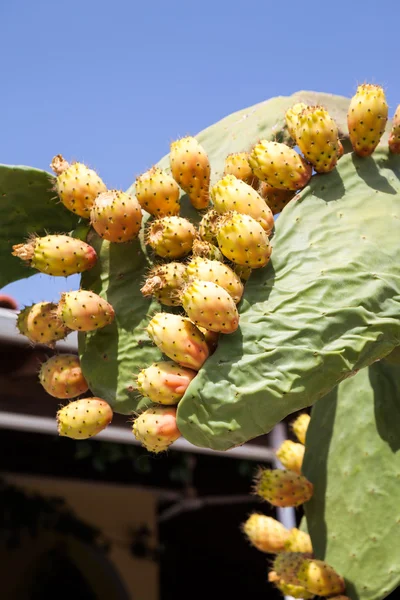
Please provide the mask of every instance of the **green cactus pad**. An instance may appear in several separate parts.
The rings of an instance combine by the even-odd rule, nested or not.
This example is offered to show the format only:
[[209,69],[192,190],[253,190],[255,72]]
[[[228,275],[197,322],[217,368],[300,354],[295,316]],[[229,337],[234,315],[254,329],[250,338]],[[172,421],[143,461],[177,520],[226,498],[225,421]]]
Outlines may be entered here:
[[75,228],[79,219],[59,202],[53,189],[54,177],[44,171],[29,167],[0,165],[0,212],[1,216],[0,231],[0,288],[14,281],[28,277],[37,273],[35,269],[29,267],[17,257],[12,256],[12,245],[24,242],[29,234],[45,235],[47,233],[62,233],[69,232]]
[[365,367],[384,356],[400,343],[400,274],[398,264],[400,220],[400,156],[390,155],[386,149],[378,149],[371,158],[363,159],[351,154],[344,155],[333,172],[313,177],[308,187],[289,203],[277,221],[271,261],[266,268],[254,271],[246,285],[240,308],[240,324],[237,332],[220,338],[217,350],[205,363],[178,406],[178,425],[184,437],[195,445],[224,450],[267,432],[288,414],[311,405],[356,370]]
[[325,560],[346,579],[346,595],[355,600],[381,600],[400,584],[400,437],[399,433],[400,415],[400,368],[382,360],[359,372],[356,376],[346,380],[313,407],[311,421],[308,430],[303,472],[314,485],[314,496],[305,506],[307,522],[316,558]]

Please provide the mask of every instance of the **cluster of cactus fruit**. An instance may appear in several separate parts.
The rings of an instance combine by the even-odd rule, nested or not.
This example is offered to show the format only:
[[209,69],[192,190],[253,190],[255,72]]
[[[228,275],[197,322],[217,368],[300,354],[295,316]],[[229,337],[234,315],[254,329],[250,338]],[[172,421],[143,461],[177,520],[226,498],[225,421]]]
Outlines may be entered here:
[[[286,596],[308,600],[316,596],[335,598],[339,596],[344,600],[345,584],[344,580],[327,562],[314,558],[311,539],[308,533],[297,528],[287,529],[283,524],[271,517],[258,513],[252,513],[242,525],[242,529],[249,542],[260,551],[269,554],[275,555],[267,579]],[[261,469],[256,477],[254,489],[255,494],[275,507],[297,507],[309,501],[313,494],[313,484],[301,473],[305,446],[306,433],[310,419],[309,414],[303,413],[292,424],[292,429],[299,442],[287,440],[282,443],[276,454],[285,469]]]

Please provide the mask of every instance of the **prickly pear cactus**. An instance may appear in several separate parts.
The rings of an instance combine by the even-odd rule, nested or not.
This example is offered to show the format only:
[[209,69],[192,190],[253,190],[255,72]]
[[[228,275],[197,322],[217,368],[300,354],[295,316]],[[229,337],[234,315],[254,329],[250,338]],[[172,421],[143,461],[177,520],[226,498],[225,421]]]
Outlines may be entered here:
[[361,371],[355,376],[344,381],[314,406],[307,436],[303,472],[314,485],[314,495],[305,506],[308,528],[316,558],[326,560],[346,579],[346,594],[354,600],[377,600],[386,596],[400,584],[399,506],[400,446],[399,428],[400,418],[400,367],[387,360],[382,360]]

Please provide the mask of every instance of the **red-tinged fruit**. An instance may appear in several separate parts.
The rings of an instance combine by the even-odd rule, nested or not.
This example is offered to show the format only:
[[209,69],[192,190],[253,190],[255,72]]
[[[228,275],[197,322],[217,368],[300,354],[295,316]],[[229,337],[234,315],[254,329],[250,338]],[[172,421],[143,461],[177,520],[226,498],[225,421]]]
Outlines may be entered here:
[[306,186],[312,175],[312,168],[309,163],[293,149],[282,143],[273,142],[266,140],[262,140],[252,148],[249,158],[249,162],[255,174],[260,180],[264,181],[274,188],[290,190],[299,190]]
[[151,247],[157,255],[171,260],[185,256],[191,251],[196,234],[195,228],[187,219],[176,216],[162,218],[152,222],[149,227],[146,241]]
[[211,196],[213,203],[214,209],[220,214],[232,211],[251,216],[260,224],[267,234],[271,232],[274,226],[274,219],[270,208],[259,194],[251,186],[232,175],[225,175],[225,177],[217,182],[211,189]]
[[313,166],[317,173],[327,173],[334,169],[338,161],[340,152],[339,145],[339,133],[338,128],[335,122],[324,107],[320,106],[308,106],[298,115],[297,119],[296,138],[297,144],[307,159]]
[[37,270],[48,275],[65,277],[91,269],[96,264],[97,258],[96,251],[88,244],[78,239],[65,235],[47,235],[49,236],[39,237],[34,236],[25,244],[20,244],[14,245],[12,255],[20,258]]
[[313,496],[313,484],[307,480],[304,476],[289,470],[271,469],[261,469],[256,478],[254,492],[259,496],[274,506],[283,507],[295,507],[305,503]]
[[340,594],[345,591],[345,584],[343,578],[328,564],[324,561],[311,558],[304,558],[302,563],[297,572],[297,576],[300,583],[309,592],[322,597]]
[[365,157],[370,156],[378,145],[385,130],[388,117],[388,106],[386,101],[385,92],[381,86],[372,84],[364,84],[357,87],[357,91],[350,102],[347,118],[350,139],[354,152],[361,157]]
[[90,210],[98,194],[107,191],[107,187],[95,171],[89,168],[82,163],[75,162],[70,165],[61,155],[57,155],[52,159],[51,167],[57,176],[55,184],[55,188],[59,197],[66,208],[84,218],[88,219],[90,216]]
[[190,319],[169,313],[157,313],[151,320],[147,327],[147,331],[151,339],[164,354],[169,358],[184,367],[198,371],[209,356],[209,350],[203,334]]
[[142,208],[152,215],[156,217],[179,215],[180,207],[180,188],[176,181],[169,175],[157,167],[154,167],[136,178],[135,189],[136,196]]
[[156,403],[164,405],[174,405],[178,403],[183,396],[188,386],[197,373],[196,371],[185,368],[171,361],[162,361],[153,364],[139,373],[137,380],[138,391],[144,396]]
[[285,207],[295,196],[296,192],[291,190],[286,190],[273,188],[265,182],[261,182],[258,190],[260,195],[265,201],[271,210],[272,214],[275,215],[281,213]]
[[400,154],[400,105],[398,105],[392,123],[392,128],[390,132],[388,143],[390,152],[396,154]]
[[209,355],[213,354],[217,347],[219,339],[220,334],[219,332],[215,332],[202,327],[198,326],[199,330],[203,333],[205,340],[209,349]]
[[300,474],[304,457],[305,447],[303,444],[294,442],[290,440],[285,440],[281,445],[276,452],[276,456],[285,468],[293,471]]
[[267,234],[258,222],[250,216],[232,212],[222,216],[218,228],[217,239],[219,247],[224,256],[235,263],[253,269],[262,268],[269,262],[272,250]]
[[257,189],[259,182],[258,178],[253,173],[248,161],[249,154],[246,152],[241,152],[237,153],[233,153],[228,155],[225,160],[225,164],[224,175],[232,175],[250,185],[255,189]]
[[210,282],[217,284],[226,290],[231,296],[236,304],[241,300],[244,290],[244,286],[239,277],[229,266],[216,260],[211,260],[200,257],[194,257],[187,265],[185,275],[187,280],[197,279]]
[[170,164],[172,175],[181,188],[187,193],[194,208],[201,210],[205,209],[209,204],[210,164],[208,156],[205,150],[194,137],[189,136],[173,142],[170,147]]
[[182,292],[181,299],[182,306],[192,322],[211,331],[228,334],[237,330],[239,323],[239,315],[234,300],[226,290],[219,285],[209,281],[204,281],[197,279],[187,284]]
[[253,513],[242,526],[242,530],[252,545],[260,551],[268,553],[277,553],[283,551],[285,542],[288,536],[288,530],[278,521],[271,517],[260,514]]
[[39,373],[39,379],[41,384],[49,395],[62,399],[73,398],[87,392],[88,385],[83,375],[79,359],[76,355],[68,354],[60,354],[52,357],[42,364]]
[[81,439],[87,439],[96,435],[106,428],[112,422],[113,412],[109,404],[100,398],[94,397],[74,401],[60,409],[57,413],[58,432],[60,436],[68,437],[76,440]]
[[99,236],[110,242],[117,243],[123,243],[128,242],[138,237],[142,221],[142,212],[140,204],[135,197],[118,190],[112,190],[99,194],[95,200],[90,213],[91,224]]
[[149,408],[141,414],[134,420],[132,430],[135,437],[149,452],[157,453],[166,451],[171,444],[178,439],[181,435],[176,423],[176,408],[165,406],[155,406]]
[[176,262],[172,262],[161,265],[155,266],[149,273],[141,290],[144,297],[153,296],[162,304],[170,306],[176,306],[180,305],[180,292],[185,284],[185,278],[186,268],[184,264]]
[[58,316],[66,326],[72,330],[83,331],[90,331],[102,328],[113,322],[115,316],[113,307],[105,300],[93,292],[85,290],[78,290],[71,292],[63,293],[57,309]]
[[40,302],[27,307],[18,314],[17,321],[17,327],[21,334],[25,335],[32,343],[38,343],[54,347],[56,341],[64,339],[70,331],[70,330],[56,314],[57,304],[49,302]]
[[195,257],[200,257],[215,261],[224,262],[225,258],[217,246],[201,239],[197,238],[193,241],[192,254]]

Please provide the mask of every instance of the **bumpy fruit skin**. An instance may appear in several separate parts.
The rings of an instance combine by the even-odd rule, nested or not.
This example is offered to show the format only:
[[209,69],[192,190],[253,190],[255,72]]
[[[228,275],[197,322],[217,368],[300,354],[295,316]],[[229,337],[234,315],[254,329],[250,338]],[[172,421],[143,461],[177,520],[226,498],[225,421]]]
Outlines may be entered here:
[[171,361],[162,361],[153,364],[139,373],[137,380],[138,391],[144,396],[156,403],[164,405],[173,405],[177,404],[184,394],[190,382],[197,375],[196,371],[185,368]]
[[390,151],[395,154],[400,154],[400,105],[398,105],[392,123],[392,127],[389,138],[388,143]]
[[261,514],[253,513],[242,526],[243,531],[253,546],[262,552],[271,553],[277,553],[284,550],[284,543],[288,536],[288,530],[278,521],[271,517],[270,517]]
[[146,241],[152,248],[156,254],[164,258],[173,259],[179,258],[185,256],[191,251],[196,232],[195,228],[187,219],[176,216],[171,216],[156,220],[150,224]]
[[218,226],[218,222],[220,215],[216,210],[210,209],[202,218],[199,224],[199,233],[202,240],[214,244],[216,243],[217,230]]
[[295,191],[278,189],[270,187],[266,182],[260,182],[259,193],[271,210],[273,215],[279,214],[284,208],[294,197],[296,193]]
[[220,214],[233,211],[253,217],[262,227],[268,234],[273,230],[274,224],[273,215],[270,208],[257,192],[251,186],[232,175],[226,175],[223,179],[219,180],[211,189],[211,196],[215,210]]
[[311,556],[306,554],[297,552],[287,552],[285,551],[278,553],[273,562],[273,570],[276,574],[278,578],[291,585],[302,586],[297,574],[305,559]]
[[42,364],[39,373],[39,379],[41,384],[49,395],[62,399],[73,398],[87,392],[88,385],[83,375],[79,359],[76,355],[68,354],[61,354],[52,357]]
[[298,552],[312,554],[313,550],[310,535],[296,528],[292,528],[288,533],[288,537],[285,541],[284,547],[285,551],[290,552]]
[[228,266],[216,260],[211,260],[199,257],[194,257],[187,265],[185,275],[187,280],[196,279],[215,283],[224,288],[231,296],[236,304],[241,300],[244,291],[244,287],[238,275]]
[[100,236],[108,241],[115,243],[122,243],[130,241],[136,238],[139,233],[142,221],[142,212],[140,204],[135,197],[118,190],[111,190],[98,195],[94,202],[90,212],[91,225]]
[[137,177],[135,185],[136,196],[142,208],[152,215],[156,217],[179,215],[180,207],[180,189],[176,181],[169,175],[157,167],[155,167]]
[[277,576],[276,572],[271,571],[268,576],[268,580],[273,583],[275,587],[281,591],[284,596],[290,596],[297,599],[307,600],[311,600],[314,596],[314,594],[310,593],[303,587],[285,583],[284,581]]
[[262,268],[269,262],[272,250],[267,234],[258,222],[250,216],[232,212],[222,216],[218,229],[217,238],[219,248],[226,258],[237,264],[253,269]]
[[294,141],[297,141],[297,136],[298,118],[300,114],[303,110],[307,108],[307,105],[303,103],[297,103],[287,110],[285,116],[286,124],[290,135]]
[[264,469],[259,472],[256,478],[255,493],[273,505],[280,507],[295,507],[308,501],[312,497],[313,491],[313,484],[307,480],[304,476],[289,470],[271,469]]
[[339,158],[339,133],[338,128],[335,122],[324,107],[320,106],[311,106],[304,109],[298,116],[298,120],[296,132],[296,138],[297,144],[307,159],[313,166],[317,173],[325,173],[334,169]]
[[242,281],[246,282],[249,278],[252,272],[252,271],[251,267],[235,264],[233,264],[233,269],[236,274],[240,277],[241,281]]
[[205,328],[211,331],[228,334],[237,330],[239,323],[239,315],[234,300],[226,290],[219,285],[209,281],[204,281],[197,279],[190,282],[184,289],[182,293],[181,300],[182,305],[189,318],[197,325]]
[[41,272],[53,276],[62,276],[66,277],[70,275],[80,273],[90,269],[96,264],[97,258],[96,251],[88,244],[78,239],[65,235],[50,235],[42,237],[34,237],[25,244],[14,245],[12,254],[27,262],[31,267],[35,268]]
[[373,153],[379,142],[384,132],[388,117],[388,107],[383,89],[380,85],[366,84],[358,86],[356,93],[350,101],[347,118],[350,139],[354,152],[358,155],[364,157],[369,156]]
[[132,430],[135,437],[148,451],[155,453],[166,451],[171,444],[181,436],[176,423],[176,408],[165,406],[154,406],[145,411],[135,419]]
[[241,152],[237,153],[233,153],[228,155],[225,160],[225,164],[224,175],[232,175],[250,185],[255,189],[257,189],[259,182],[258,178],[253,173],[248,161],[249,156],[247,152]]
[[194,208],[201,210],[207,208],[209,201],[210,165],[208,156],[204,149],[194,137],[188,136],[172,143],[170,147],[170,164],[172,175],[181,188],[187,193]]
[[105,300],[93,292],[84,290],[72,291],[74,292],[63,293],[57,309],[58,316],[66,326],[73,330],[82,331],[90,331],[104,327],[109,324],[114,320],[115,315],[113,307]]
[[306,186],[312,175],[312,167],[294,150],[288,146],[282,143],[272,142],[266,140],[262,140],[252,148],[249,158],[249,162],[255,174],[263,181],[267,183],[272,187],[279,189],[294,190],[299,190]]
[[277,451],[276,455],[279,460],[285,468],[293,471],[300,474],[304,457],[305,447],[303,444],[294,442],[290,440],[285,440],[281,445]]
[[198,326],[198,328],[203,334],[208,347],[210,355],[216,350],[218,344],[219,338],[219,332],[210,331],[205,328],[201,327]]
[[150,271],[141,291],[144,297],[153,296],[162,304],[170,306],[176,306],[180,305],[180,291],[185,284],[185,278],[186,268],[184,264],[176,262],[172,262],[156,266]]
[[61,155],[57,155],[53,159],[51,166],[53,170],[57,175],[55,187],[58,195],[66,208],[84,218],[88,219],[90,216],[90,210],[93,203],[98,194],[107,191],[107,187],[96,172],[81,163],[76,162],[70,165],[65,161]]
[[311,417],[307,413],[303,413],[298,416],[291,424],[291,428],[293,432],[301,444],[305,444],[307,431],[310,421]]
[[200,257],[221,262],[222,262],[226,259],[221,252],[218,247],[206,241],[196,238],[193,243],[192,251],[193,257]]
[[343,578],[329,565],[325,561],[309,558],[305,558],[297,572],[297,576],[301,586],[303,586],[310,592],[319,596],[329,596],[342,593],[345,589],[345,584]]
[[147,331],[151,339],[164,354],[169,358],[182,366],[198,371],[209,356],[209,350],[203,334],[189,319],[181,316],[168,313],[157,313],[151,320],[147,327]]
[[75,439],[86,439],[98,434],[110,424],[114,413],[108,403],[101,399],[96,397],[92,397],[71,402],[59,410],[57,414],[58,431],[59,435]]
[[18,314],[17,323],[17,327],[21,334],[25,335],[33,343],[38,343],[54,347],[55,342],[66,337],[70,330],[56,314],[57,305],[50,302],[40,302],[27,307]]

